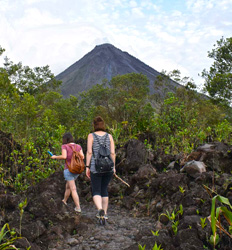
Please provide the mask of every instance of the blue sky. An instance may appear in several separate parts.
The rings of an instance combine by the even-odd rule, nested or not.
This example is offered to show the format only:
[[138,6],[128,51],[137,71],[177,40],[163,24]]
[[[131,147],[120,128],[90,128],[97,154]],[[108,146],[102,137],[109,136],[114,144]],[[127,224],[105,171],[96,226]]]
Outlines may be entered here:
[[0,0],[0,45],[7,50],[2,56],[7,56],[13,61],[22,63],[31,67],[49,65],[53,73],[57,75],[90,51],[97,45],[104,43],[110,43],[118,48],[131,54],[158,71],[164,70],[168,72],[178,68],[184,76],[192,77],[198,86],[202,85],[203,79],[198,76],[204,68],[208,69],[212,62],[207,56],[207,51],[211,50],[213,46],[222,36],[227,37],[232,37],[232,0],[145,0],[139,1],[131,0]]

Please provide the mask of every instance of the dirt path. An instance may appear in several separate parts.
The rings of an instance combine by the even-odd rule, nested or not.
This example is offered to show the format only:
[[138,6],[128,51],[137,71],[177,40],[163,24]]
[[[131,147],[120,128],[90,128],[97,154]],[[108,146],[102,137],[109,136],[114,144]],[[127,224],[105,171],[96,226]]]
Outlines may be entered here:
[[62,242],[57,242],[55,247],[54,245],[48,248],[50,250],[62,250],[66,249],[79,250],[89,250],[93,249],[116,250],[127,249],[133,250],[138,249],[138,240],[140,236],[146,234],[146,233],[150,234],[153,229],[154,225],[154,220],[148,217],[142,218],[136,218],[129,214],[126,210],[113,205],[109,205],[109,218],[105,226],[101,226],[95,216],[97,211],[91,202],[90,204],[82,205],[82,214],[77,216],[78,223],[76,228],[73,233],[73,235],[68,237]]

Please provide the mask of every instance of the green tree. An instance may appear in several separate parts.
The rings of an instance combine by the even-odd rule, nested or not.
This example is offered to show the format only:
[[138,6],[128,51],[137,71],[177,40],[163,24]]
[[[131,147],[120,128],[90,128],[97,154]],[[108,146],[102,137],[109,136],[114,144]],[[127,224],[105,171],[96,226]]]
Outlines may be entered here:
[[205,68],[201,74],[205,81],[204,86],[204,90],[218,103],[227,104],[225,105],[231,104],[232,92],[232,37],[224,39],[223,36],[214,46],[213,50],[208,53],[208,57],[214,60],[214,61],[208,72]]
[[113,77],[109,84],[110,88],[111,86],[112,94],[110,100],[110,107],[112,107],[111,115],[113,115],[112,119],[120,122],[125,121],[131,122],[135,116],[139,113],[148,100],[149,88],[149,82],[148,78],[144,75],[135,73],[128,73],[130,74],[120,75]]
[[181,74],[180,70],[176,69],[168,73],[168,77],[169,77],[173,80],[182,85],[187,89],[191,90],[195,90],[197,88],[195,82],[194,84],[194,80],[192,78],[188,77],[184,76],[186,77],[181,78]]
[[[78,126],[83,128],[84,123],[89,132],[91,128],[91,122],[94,116],[99,115],[103,117],[109,127],[115,127],[122,128],[128,132],[123,136],[129,136],[133,134],[136,134],[147,129],[150,122],[148,121],[154,117],[154,110],[148,102],[149,90],[149,81],[147,77],[141,74],[132,73],[124,75],[119,75],[114,77],[108,82],[104,81],[103,84],[98,84],[94,86],[89,90],[81,94],[81,98],[78,107],[79,113],[77,121]],[[124,126],[120,126],[122,122]]]
[[[10,78],[9,80],[9,75],[6,69],[5,69],[1,67],[0,68],[0,93],[1,95],[4,94],[12,96],[15,93],[16,89],[11,83]],[[5,50],[0,46],[0,57],[3,54]]]
[[61,83],[61,81],[57,81],[49,68],[49,66],[37,67],[36,66],[33,70],[28,66],[23,66],[21,62],[20,62],[16,64],[11,61],[6,56],[4,64],[5,68],[5,69],[10,79],[12,84],[17,88],[20,93],[38,94],[39,93],[46,92],[52,89],[53,90],[57,90]]
[[86,116],[90,107],[95,107],[95,112],[99,114],[99,112],[104,113],[106,121],[115,121],[119,122],[126,121],[132,121],[135,116],[140,112],[142,108],[146,103],[148,99],[149,87],[149,81],[146,76],[141,74],[131,73],[124,75],[120,75],[113,77],[109,83],[101,85],[98,84],[94,86],[88,91],[81,94],[81,99],[79,108],[82,110],[82,115]]
[[140,73],[141,74],[135,73],[130,73],[123,75],[119,75],[112,78],[109,84],[112,88],[119,91],[120,92],[126,92],[128,96],[132,96],[137,99],[142,99],[148,95],[149,91],[149,82],[148,78],[144,75]]
[[[16,100],[20,99],[19,98],[18,91],[14,85],[12,85],[9,76],[5,68],[0,67],[0,129],[4,130],[6,129],[9,131],[14,131],[15,127],[14,125],[15,115],[14,111],[16,106]],[[5,50],[0,47],[0,56],[2,55]]]
[[[230,129],[224,121],[225,115],[219,107],[208,100],[204,98],[193,90],[191,90],[184,88],[179,88],[176,93],[169,93],[168,98],[166,98],[161,106],[159,114],[156,117],[154,121],[154,130],[156,133],[156,145],[164,149],[168,153],[175,153],[184,152],[189,153],[198,145],[206,140],[207,136],[213,136],[214,139],[217,139],[219,135],[225,139],[225,135],[227,136]],[[212,133],[216,131],[216,134]],[[219,129],[219,124],[221,124]]]

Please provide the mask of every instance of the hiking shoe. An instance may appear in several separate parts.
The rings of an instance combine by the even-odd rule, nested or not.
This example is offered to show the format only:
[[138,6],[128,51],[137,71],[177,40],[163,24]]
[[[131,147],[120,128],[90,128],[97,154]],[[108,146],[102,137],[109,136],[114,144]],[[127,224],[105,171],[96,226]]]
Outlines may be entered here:
[[105,220],[108,220],[108,215],[106,213],[104,216]]
[[105,213],[103,209],[99,209],[98,212],[98,216],[96,216],[100,219],[99,220],[100,225],[105,225]]
[[78,213],[81,213],[81,208],[78,209],[76,206],[74,210]]
[[103,209],[99,209],[96,215],[96,216],[99,220],[103,215],[104,218],[105,213]]

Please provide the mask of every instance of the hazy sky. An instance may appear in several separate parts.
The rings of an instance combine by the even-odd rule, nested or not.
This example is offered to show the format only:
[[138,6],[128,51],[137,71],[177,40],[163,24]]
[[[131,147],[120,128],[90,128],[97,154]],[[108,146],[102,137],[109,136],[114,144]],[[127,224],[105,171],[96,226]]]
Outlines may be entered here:
[[2,56],[7,56],[15,63],[20,61],[25,65],[32,67],[49,65],[52,72],[56,75],[60,73],[98,45],[104,43],[111,43],[116,47],[131,54],[158,71],[165,70],[169,72],[174,69],[179,69],[183,76],[192,77],[198,85],[204,81],[198,75],[204,68],[208,69],[213,61],[207,57],[207,53],[222,36],[226,38],[232,36],[232,0],[127,0],[0,0],[0,45],[7,50]]

